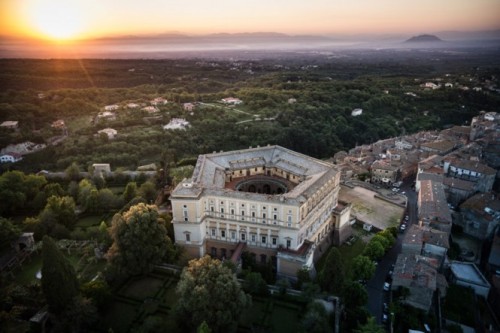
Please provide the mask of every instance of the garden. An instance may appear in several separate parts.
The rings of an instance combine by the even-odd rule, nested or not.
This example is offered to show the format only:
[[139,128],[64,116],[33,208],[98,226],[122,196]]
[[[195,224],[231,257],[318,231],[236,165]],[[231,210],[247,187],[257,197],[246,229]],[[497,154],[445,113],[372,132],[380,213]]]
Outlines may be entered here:
[[[176,323],[173,309],[177,302],[178,296],[175,291],[176,286],[179,279],[178,273],[165,269],[157,269],[145,276],[129,278],[117,291],[112,304],[108,309],[102,324],[103,329],[111,328],[115,332],[127,332],[140,327],[150,320],[156,319],[160,321],[165,331],[175,332],[180,330]],[[306,308],[306,302],[301,299],[295,299],[289,296],[270,295],[266,297],[260,296],[252,296],[252,305],[242,313],[238,327],[238,332],[253,332],[257,330],[277,332],[294,332],[300,325],[300,320]]]

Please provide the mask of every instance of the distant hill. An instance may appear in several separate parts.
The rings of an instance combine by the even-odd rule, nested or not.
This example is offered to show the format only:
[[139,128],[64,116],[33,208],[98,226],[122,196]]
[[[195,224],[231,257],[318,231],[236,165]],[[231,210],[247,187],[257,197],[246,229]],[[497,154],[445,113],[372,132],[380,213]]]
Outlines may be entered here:
[[442,40],[436,36],[434,35],[424,34],[422,35],[414,36],[404,42],[408,43],[429,42],[442,42]]

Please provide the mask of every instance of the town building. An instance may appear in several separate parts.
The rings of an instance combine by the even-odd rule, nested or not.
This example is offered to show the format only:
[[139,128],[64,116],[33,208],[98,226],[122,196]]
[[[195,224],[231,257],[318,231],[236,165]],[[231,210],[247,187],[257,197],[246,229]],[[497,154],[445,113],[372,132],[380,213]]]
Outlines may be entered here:
[[393,273],[393,281],[391,287],[392,290],[396,290],[401,287],[408,288],[409,293],[402,302],[418,309],[429,311],[433,301],[434,293],[439,290],[442,297],[446,292],[447,285],[445,279],[436,271],[439,265],[438,260],[419,255],[402,253],[397,257]]
[[158,113],[160,110],[155,106],[145,106],[147,107],[143,107],[141,110],[145,111],[151,114],[152,113]]
[[404,139],[400,139],[395,141],[395,147],[400,150],[411,150],[413,147],[413,145],[409,142]]
[[19,161],[22,160],[22,156],[20,154],[13,152],[9,152],[1,155],[0,156],[0,163],[14,163]]
[[94,163],[93,165],[92,163],[93,172],[94,176],[98,176],[103,177],[107,176],[111,173],[110,164],[108,163]]
[[400,165],[394,165],[387,161],[381,160],[377,160],[372,164],[371,171],[371,179],[373,183],[378,183],[390,186],[398,181],[400,172]]
[[456,261],[452,261],[450,266],[451,272],[451,281],[456,284],[462,286],[473,289],[476,295],[483,296],[485,299],[488,296],[491,286],[490,284],[480,271],[477,266],[473,263]]
[[0,128],[11,129],[18,129],[18,121],[5,121],[0,124]]
[[196,258],[208,254],[214,257],[230,259],[238,263],[242,251],[248,251],[258,262],[265,263],[270,260],[276,267],[278,276],[294,278],[298,269],[305,268],[314,274],[314,263],[318,258],[318,250],[327,250],[325,245],[348,238],[350,204],[338,204],[340,173],[329,163],[277,146],[267,146],[241,150],[200,155],[192,177],[181,182],[171,194],[173,221],[176,243],[184,247],[187,253]]
[[172,118],[170,122],[166,125],[163,126],[163,129],[166,130],[184,130],[191,125],[190,124],[190,123],[184,119],[182,118]]
[[165,98],[159,97],[158,97],[154,98],[154,99],[150,101],[150,104],[155,106],[160,105],[164,105],[168,103],[168,102]]
[[463,232],[469,235],[482,240],[492,238],[493,234],[500,223],[500,200],[492,193],[478,193],[468,199],[460,205],[460,209],[461,219],[454,222],[463,228]]
[[99,129],[98,134],[103,134],[107,135],[108,139],[114,139],[115,137],[118,133],[118,131],[112,128],[106,128],[101,130],[100,131]]
[[357,108],[351,111],[351,116],[353,116],[353,117],[362,115],[363,111],[363,109],[359,108]]
[[116,120],[116,115],[114,112],[108,111],[102,111],[104,112],[99,112],[97,116],[97,120],[105,120],[112,121]]
[[195,106],[195,104],[191,103],[183,103],[183,110],[186,111],[190,112],[194,110]]
[[446,176],[463,180],[470,181],[475,183],[475,190],[482,192],[488,192],[492,190],[496,175],[496,170],[478,161],[468,160],[460,158],[451,157],[443,159],[444,164],[443,169]]
[[65,129],[66,127],[64,120],[60,119],[58,120],[57,120],[51,123],[51,127],[57,129]]
[[447,203],[445,194],[443,184],[439,182],[434,182],[430,180],[422,180],[418,194],[417,204],[418,210],[418,221],[421,226],[427,226],[449,233],[451,229],[452,220],[450,210]]
[[129,103],[125,106],[127,106],[127,108],[131,109],[135,109],[140,107],[140,104],[136,103]]
[[438,141],[434,141],[420,144],[420,149],[423,151],[430,152],[428,153],[434,154],[445,155],[454,150],[456,145],[454,142],[447,140],[442,140]]
[[119,105],[113,104],[115,105],[110,105],[104,106],[104,110],[107,111],[114,111],[119,109],[120,108]]
[[243,103],[243,101],[237,98],[231,97],[226,97],[228,98],[223,98],[221,101],[222,103],[232,105],[238,105]]

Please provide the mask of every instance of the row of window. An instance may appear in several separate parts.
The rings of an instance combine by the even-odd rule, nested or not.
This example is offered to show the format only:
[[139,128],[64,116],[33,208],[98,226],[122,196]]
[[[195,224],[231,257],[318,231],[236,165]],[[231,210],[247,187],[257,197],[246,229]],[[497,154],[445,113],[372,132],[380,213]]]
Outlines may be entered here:
[[[276,237],[270,237],[270,244],[273,245],[277,245],[278,243],[278,238]],[[266,236],[260,236],[260,241],[263,245],[268,243],[268,237]],[[239,241],[246,241],[247,239],[247,235],[246,233],[242,233],[241,232]],[[257,235],[255,234],[251,234],[250,237],[250,241],[253,242],[257,242]],[[236,231],[230,231],[230,238],[234,240],[236,240]],[[226,230],[220,230],[220,237],[222,238],[226,238]],[[216,229],[211,229],[211,235],[212,237],[216,237]],[[289,247],[291,246],[291,240],[287,238],[286,242],[286,246]]]

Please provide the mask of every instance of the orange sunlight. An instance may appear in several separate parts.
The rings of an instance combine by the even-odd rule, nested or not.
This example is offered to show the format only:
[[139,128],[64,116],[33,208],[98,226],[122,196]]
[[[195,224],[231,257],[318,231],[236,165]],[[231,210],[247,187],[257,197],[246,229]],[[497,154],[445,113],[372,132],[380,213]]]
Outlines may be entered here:
[[84,16],[81,9],[77,7],[78,3],[74,3],[66,0],[40,0],[35,2],[31,6],[27,8],[30,25],[33,27],[33,33],[39,37],[59,41],[67,41],[79,37],[85,27]]

